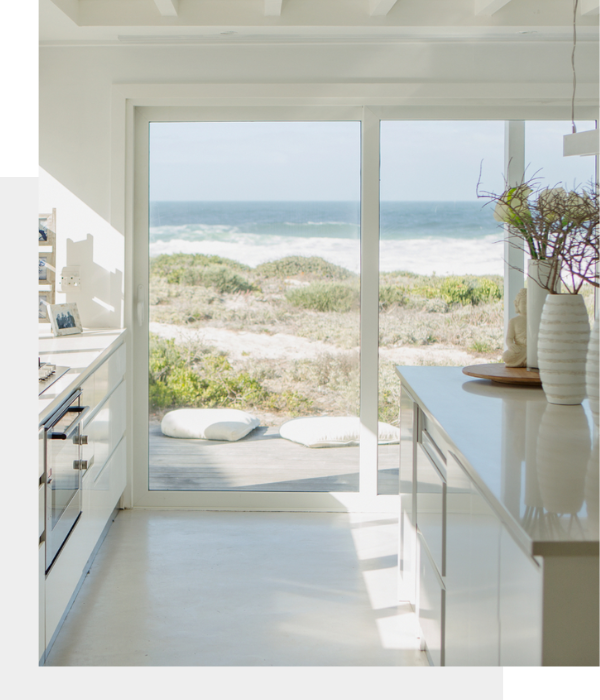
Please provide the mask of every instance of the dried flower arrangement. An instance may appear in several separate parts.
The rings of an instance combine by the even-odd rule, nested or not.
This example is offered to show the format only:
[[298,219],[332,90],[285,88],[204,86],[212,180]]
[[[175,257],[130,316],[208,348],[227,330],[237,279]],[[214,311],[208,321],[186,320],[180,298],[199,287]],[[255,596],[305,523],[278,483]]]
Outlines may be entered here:
[[485,198],[495,204],[494,219],[508,225],[511,233],[522,238],[526,244],[532,260],[546,260],[550,268],[548,278],[540,284],[552,294],[556,293],[559,278],[570,294],[577,294],[586,282],[596,287],[600,286],[596,269],[599,258],[599,193],[596,184],[567,191],[561,187],[539,187],[535,177],[513,187],[507,187],[501,195],[477,191],[478,197]]

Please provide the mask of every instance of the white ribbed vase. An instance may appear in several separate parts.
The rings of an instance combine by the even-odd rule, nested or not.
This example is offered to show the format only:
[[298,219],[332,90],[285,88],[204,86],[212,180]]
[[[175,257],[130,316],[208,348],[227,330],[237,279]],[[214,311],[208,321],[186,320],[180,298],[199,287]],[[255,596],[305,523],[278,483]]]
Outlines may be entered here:
[[599,426],[599,386],[600,382],[599,359],[599,322],[596,318],[590,337],[588,348],[586,364],[586,389],[591,411],[593,415],[596,426]]
[[585,367],[590,333],[589,319],[583,298],[580,294],[549,294],[545,301],[540,324],[538,342],[538,358],[540,378],[548,402],[555,404],[577,405],[581,403],[586,395]]

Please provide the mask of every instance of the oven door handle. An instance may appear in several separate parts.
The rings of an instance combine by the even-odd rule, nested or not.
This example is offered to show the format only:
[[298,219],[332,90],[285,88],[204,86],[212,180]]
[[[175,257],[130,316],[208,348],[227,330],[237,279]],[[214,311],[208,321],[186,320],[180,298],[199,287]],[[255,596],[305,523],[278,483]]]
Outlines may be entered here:
[[48,437],[53,440],[62,440],[71,439],[71,438],[81,422],[86,417],[90,410],[90,406],[70,406],[65,413],[74,413],[78,414],[72,422],[64,432],[49,432]]

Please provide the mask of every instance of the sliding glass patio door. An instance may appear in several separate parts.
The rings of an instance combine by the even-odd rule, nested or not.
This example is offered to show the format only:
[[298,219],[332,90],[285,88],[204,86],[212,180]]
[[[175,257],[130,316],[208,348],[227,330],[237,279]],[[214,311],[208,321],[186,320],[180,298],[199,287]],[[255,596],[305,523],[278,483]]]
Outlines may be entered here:
[[359,121],[151,121],[149,125],[148,278],[149,365],[148,488],[152,491],[355,492],[359,490],[360,274],[360,233],[361,137]]

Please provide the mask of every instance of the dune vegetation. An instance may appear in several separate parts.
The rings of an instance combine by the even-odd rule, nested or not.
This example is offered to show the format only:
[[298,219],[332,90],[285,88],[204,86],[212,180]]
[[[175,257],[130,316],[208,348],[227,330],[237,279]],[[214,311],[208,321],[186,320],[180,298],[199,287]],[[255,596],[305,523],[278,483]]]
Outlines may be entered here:
[[[150,409],[157,419],[168,409],[181,406],[236,407],[255,412],[265,424],[278,424],[295,415],[357,415],[359,398],[359,343],[360,279],[355,273],[317,257],[292,256],[252,267],[218,256],[175,254],[152,257],[150,269],[150,320],[154,331],[150,338]],[[380,274],[379,316],[380,376],[380,420],[397,423],[399,387],[394,372],[394,364],[458,365],[501,361],[503,314],[502,278],[498,276],[428,276],[399,271]],[[304,356],[275,357],[278,343],[289,338],[308,349]],[[228,347],[204,340],[210,330],[227,334]],[[174,326],[184,331],[185,339],[168,337]],[[244,349],[250,338],[267,351]],[[592,303],[591,290],[583,290],[588,304]]]

